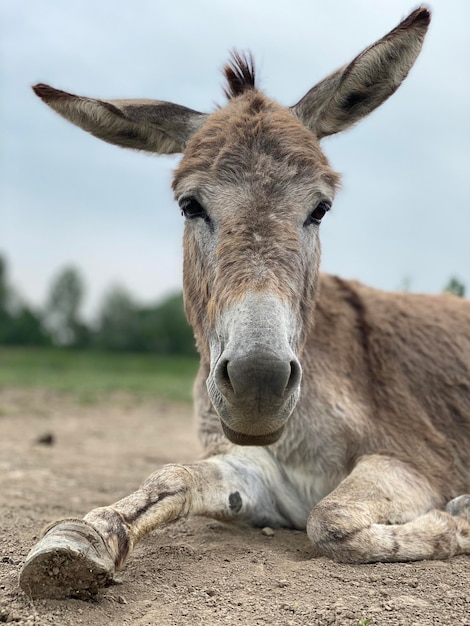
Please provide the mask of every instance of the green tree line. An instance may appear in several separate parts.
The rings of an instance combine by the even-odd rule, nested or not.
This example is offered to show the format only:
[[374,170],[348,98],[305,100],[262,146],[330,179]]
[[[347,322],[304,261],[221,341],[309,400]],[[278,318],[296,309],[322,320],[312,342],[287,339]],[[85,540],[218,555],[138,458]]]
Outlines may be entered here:
[[196,353],[193,333],[185,318],[181,293],[175,294],[152,306],[140,306],[131,294],[121,287],[113,287],[103,297],[96,319],[92,322],[86,322],[80,314],[85,293],[85,283],[78,270],[72,267],[63,268],[51,282],[44,306],[35,308],[23,302],[9,283],[6,260],[0,255],[0,345],[17,346],[52,346],[72,348],[92,348],[109,351],[148,352],[159,354],[192,355]]
[[[160,354],[195,355],[195,344],[192,331],[185,318],[181,293],[170,296],[158,304],[144,307],[138,304],[129,292],[120,287],[111,288],[103,298],[95,322],[88,323],[80,316],[85,292],[85,283],[77,269],[70,267],[63,268],[52,281],[43,308],[34,308],[24,303],[9,284],[5,259],[0,254],[0,345],[21,346],[54,346],[74,348],[93,348],[112,351],[149,352]],[[460,297],[465,297],[465,286],[454,276],[443,289]]]

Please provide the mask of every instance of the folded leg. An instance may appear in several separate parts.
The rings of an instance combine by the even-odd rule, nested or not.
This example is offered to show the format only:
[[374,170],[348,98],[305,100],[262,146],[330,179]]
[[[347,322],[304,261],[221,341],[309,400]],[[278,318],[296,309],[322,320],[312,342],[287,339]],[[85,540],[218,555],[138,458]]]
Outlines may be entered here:
[[452,500],[445,511],[441,510],[445,504],[441,495],[434,490],[428,480],[410,465],[392,457],[377,455],[372,455],[363,458],[345,480],[330,494],[324,498],[312,509],[307,524],[307,534],[321,553],[343,562],[408,561],[414,560],[446,558],[459,553],[470,553],[470,497],[464,496]]

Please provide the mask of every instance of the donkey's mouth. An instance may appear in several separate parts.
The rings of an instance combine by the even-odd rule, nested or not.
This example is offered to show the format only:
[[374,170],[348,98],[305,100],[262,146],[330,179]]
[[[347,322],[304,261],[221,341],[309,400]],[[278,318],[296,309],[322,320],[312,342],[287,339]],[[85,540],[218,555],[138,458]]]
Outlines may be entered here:
[[231,442],[237,445],[250,446],[264,446],[272,444],[279,440],[284,430],[284,425],[273,432],[261,435],[250,435],[241,433],[230,428],[221,420],[222,427],[225,435]]

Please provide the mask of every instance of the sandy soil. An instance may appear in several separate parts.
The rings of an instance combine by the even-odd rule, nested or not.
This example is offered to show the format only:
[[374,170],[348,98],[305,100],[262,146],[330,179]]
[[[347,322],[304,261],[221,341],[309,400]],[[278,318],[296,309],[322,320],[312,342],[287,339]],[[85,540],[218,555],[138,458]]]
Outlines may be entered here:
[[157,400],[139,403],[127,397],[114,397],[101,405],[85,406],[53,393],[12,390],[0,390],[0,621],[24,625],[95,626],[130,624],[138,626],[203,625],[266,625],[274,626],[321,625],[470,625],[470,558],[461,556],[448,561],[353,566],[336,564],[324,558],[312,558],[312,551],[305,533],[276,530],[273,536],[264,536],[260,530],[232,526],[201,518],[182,521],[157,531],[138,546],[122,573],[122,584],[104,589],[96,602],[31,600],[18,588],[17,579],[21,563],[44,525],[52,520],[67,516],[82,516],[91,508],[113,502],[137,487],[148,474],[166,462],[195,460],[199,451],[188,406],[172,406]]

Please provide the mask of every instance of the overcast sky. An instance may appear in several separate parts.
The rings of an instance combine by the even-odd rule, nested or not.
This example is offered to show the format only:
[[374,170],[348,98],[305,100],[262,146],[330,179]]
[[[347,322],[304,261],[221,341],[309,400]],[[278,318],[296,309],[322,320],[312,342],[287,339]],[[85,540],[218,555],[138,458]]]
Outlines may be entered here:
[[[75,265],[87,281],[87,313],[93,311],[106,288],[113,284],[125,285],[141,302],[152,302],[181,287],[181,251],[182,219],[169,189],[176,158],[148,156],[107,145],[62,120],[35,97],[29,86],[40,81],[82,95],[106,98],[146,97],[172,101],[207,112],[223,101],[221,69],[231,48],[253,51],[264,91],[283,104],[291,105],[318,81],[393,28],[416,4],[409,0],[241,0],[226,2],[222,0],[135,0],[126,3],[120,0],[4,0],[0,1],[1,78],[0,121],[1,150],[0,177],[0,252],[8,258],[11,282],[31,303],[42,304],[52,278],[63,265]],[[466,0],[432,0],[433,20],[421,55],[403,86],[389,101],[351,131],[323,141],[324,149],[335,169],[343,173],[343,188],[322,227],[323,270],[357,279],[387,290],[401,289],[407,281],[412,291],[439,292],[453,275],[470,287],[470,2]]]

